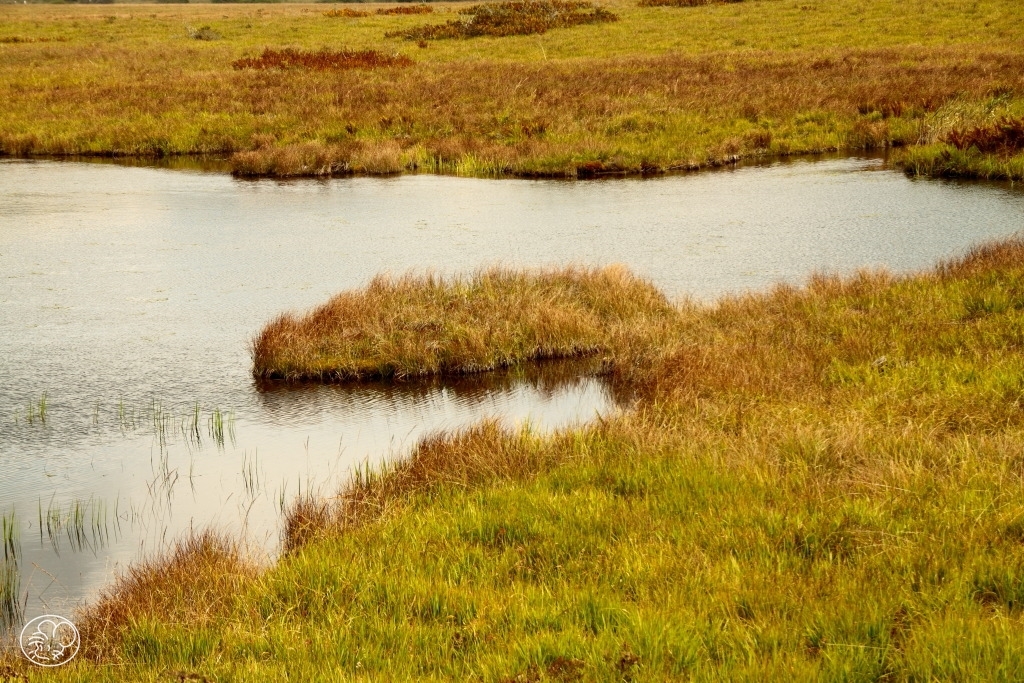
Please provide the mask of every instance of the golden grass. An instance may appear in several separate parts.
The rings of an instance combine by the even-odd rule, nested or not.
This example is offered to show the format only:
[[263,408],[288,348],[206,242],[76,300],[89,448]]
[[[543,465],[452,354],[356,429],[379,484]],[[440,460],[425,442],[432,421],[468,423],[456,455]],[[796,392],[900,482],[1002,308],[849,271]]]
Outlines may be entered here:
[[[541,35],[433,42],[417,54],[417,64],[398,73],[370,71],[257,73],[229,68],[235,60],[256,57],[266,49],[316,51],[328,45],[393,54],[407,43],[382,37],[389,31],[408,32],[465,7],[438,3],[431,17],[374,15],[351,21],[325,19],[321,9],[294,5],[243,6],[3,7],[10,35],[41,41],[0,45],[0,151],[11,155],[82,154],[150,156],[245,153],[232,161],[240,174],[300,175],[363,167],[351,154],[381,147],[389,169],[478,175],[569,176],[700,168],[746,157],[903,146],[937,142],[950,131],[1023,114],[1024,65],[1018,45],[1024,35],[1011,0],[982,0],[967,10],[953,0],[904,4],[886,0],[859,0],[815,6],[784,0],[679,8],[639,8],[630,0],[600,5],[620,16],[619,22],[562,29]],[[209,25],[221,40],[189,41],[182,25]],[[283,163],[316,148],[322,163]]]
[[[428,437],[406,460],[360,475],[333,500],[300,500],[288,516],[287,554],[275,565],[234,584],[233,600],[207,604],[202,562],[165,580],[137,580],[94,614],[117,609],[125,616],[103,634],[105,668],[81,661],[58,673],[57,680],[157,680],[166,674],[247,681],[298,676],[306,680],[638,680],[1015,680],[1024,663],[1021,641],[1024,553],[1024,462],[1022,328],[1024,320],[1024,239],[991,243],[916,276],[866,272],[847,278],[816,276],[805,286],[727,298],[711,305],[684,304],[629,345],[613,345],[612,378],[643,397],[633,410],[549,437],[483,423],[465,432]],[[149,605],[169,605],[167,616]]]
[[497,269],[483,271],[470,278],[448,279],[432,275],[376,278],[362,290],[343,293],[303,317],[284,315],[267,325],[253,342],[253,374],[260,378],[338,380],[472,373],[538,360],[591,355],[607,349],[612,340],[631,338],[635,330],[654,329],[674,311],[656,288],[616,267],[601,269],[574,268],[528,273]]

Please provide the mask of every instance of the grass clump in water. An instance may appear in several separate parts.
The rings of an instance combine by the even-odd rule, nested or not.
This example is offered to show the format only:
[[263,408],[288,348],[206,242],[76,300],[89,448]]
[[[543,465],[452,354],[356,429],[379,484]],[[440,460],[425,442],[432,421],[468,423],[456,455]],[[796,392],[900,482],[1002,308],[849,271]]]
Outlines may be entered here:
[[236,60],[231,64],[236,70],[249,69],[283,69],[300,68],[321,71],[332,70],[385,68],[410,66],[414,63],[412,59],[403,55],[388,55],[375,50],[344,50],[336,51],[324,48],[318,51],[305,51],[292,48],[277,50],[268,48],[258,57],[249,57]]
[[412,40],[431,40],[487,36],[498,37],[520,35],[542,34],[551,29],[618,21],[617,15],[592,3],[574,0],[512,0],[504,2],[481,4],[459,10],[467,19],[450,20],[444,24],[423,26],[404,31],[388,32],[385,37]]
[[514,365],[527,361],[588,355],[605,349],[610,340],[631,336],[631,329],[649,327],[674,314],[671,305],[653,286],[618,268],[592,269],[570,268],[528,273],[497,269],[483,271],[469,278],[446,279],[435,275],[376,278],[362,290],[341,294],[305,316],[284,315],[266,326],[253,343],[254,375],[258,377],[297,380],[339,380],[469,373]]

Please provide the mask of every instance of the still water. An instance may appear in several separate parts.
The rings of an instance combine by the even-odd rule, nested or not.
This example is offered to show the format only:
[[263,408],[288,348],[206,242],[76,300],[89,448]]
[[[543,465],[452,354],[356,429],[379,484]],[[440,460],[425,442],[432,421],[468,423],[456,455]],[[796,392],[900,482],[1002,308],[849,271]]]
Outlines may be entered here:
[[282,311],[304,310],[383,271],[465,272],[488,265],[625,264],[673,296],[705,299],[785,281],[799,283],[813,270],[840,271],[880,266],[900,271],[922,268],[978,242],[1024,228],[1024,193],[1006,186],[910,180],[870,158],[796,162],[658,179],[575,182],[466,179],[432,176],[316,181],[237,181],[224,174],[82,163],[9,161],[0,163],[0,514],[16,528],[17,596],[27,615],[71,611],[109,582],[119,566],[158,552],[190,529],[214,528],[243,534],[255,551],[272,556],[277,546],[281,507],[305,490],[333,491],[354,466],[400,456],[426,433],[468,425],[486,415],[549,430],[618,409],[615,399],[587,367],[557,365],[460,381],[361,386],[293,387],[254,384],[247,345],[263,323]]

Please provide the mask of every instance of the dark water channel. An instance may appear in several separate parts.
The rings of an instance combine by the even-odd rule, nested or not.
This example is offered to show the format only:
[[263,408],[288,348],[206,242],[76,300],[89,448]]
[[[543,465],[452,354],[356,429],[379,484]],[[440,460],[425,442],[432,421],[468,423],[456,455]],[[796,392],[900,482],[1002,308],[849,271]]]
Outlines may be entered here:
[[625,264],[675,297],[713,298],[723,293],[762,288],[778,280],[800,282],[814,269],[848,272],[869,265],[901,270],[922,268],[978,242],[1024,228],[1024,192],[999,185],[910,180],[869,158],[791,163],[660,179],[577,182],[462,179],[432,176],[292,182],[239,182],[223,174],[79,163],[9,161],[0,163],[0,511],[18,561],[7,560],[6,584],[29,616],[45,612],[68,613],[110,581],[118,567],[165,548],[190,529],[242,530],[254,548],[275,553],[281,506],[303,490],[333,490],[353,466],[400,456],[426,432],[463,427],[487,415],[547,431],[617,409],[616,401],[586,367],[555,365],[452,382],[285,388],[253,384],[247,343],[265,321],[281,311],[306,309],[347,288],[359,286],[381,271],[434,270],[455,274],[488,265]]

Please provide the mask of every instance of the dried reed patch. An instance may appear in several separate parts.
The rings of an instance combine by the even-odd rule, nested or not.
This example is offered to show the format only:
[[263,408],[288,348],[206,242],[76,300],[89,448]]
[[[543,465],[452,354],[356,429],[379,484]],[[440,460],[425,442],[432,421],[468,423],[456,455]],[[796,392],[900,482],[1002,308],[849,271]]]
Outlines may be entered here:
[[240,58],[231,64],[235,70],[250,69],[287,69],[298,68],[323,71],[330,70],[365,69],[400,67],[410,66],[414,63],[412,59],[404,55],[388,55],[375,50],[364,50],[360,51],[346,50],[335,51],[324,48],[318,51],[306,51],[289,48],[277,50],[267,48],[259,57]]
[[386,37],[396,37],[411,40],[432,40],[489,36],[500,37],[504,36],[542,34],[551,29],[618,21],[618,16],[589,2],[573,0],[511,0],[511,1],[476,5],[460,10],[459,14],[467,16],[467,19],[451,20],[444,24],[423,26],[407,30],[386,33]]
[[470,278],[445,279],[434,275],[375,278],[365,289],[341,294],[303,317],[284,315],[267,325],[253,342],[253,374],[259,378],[335,381],[481,372],[533,360],[590,355],[608,347],[616,338],[632,336],[634,327],[657,324],[674,316],[674,310],[655,287],[619,268],[591,269],[568,268],[554,271],[519,272],[496,269],[483,271]]
[[998,121],[989,125],[949,131],[943,140],[960,150],[967,150],[973,148],[985,154],[996,154],[1006,156],[1012,155],[1024,150],[1024,118],[1003,118]]

